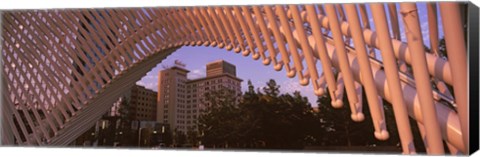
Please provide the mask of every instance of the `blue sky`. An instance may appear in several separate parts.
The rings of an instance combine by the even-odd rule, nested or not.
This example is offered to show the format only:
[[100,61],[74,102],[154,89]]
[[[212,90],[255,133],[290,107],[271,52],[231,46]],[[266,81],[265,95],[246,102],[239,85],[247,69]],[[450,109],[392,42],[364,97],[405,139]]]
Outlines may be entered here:
[[[253,84],[256,88],[260,87],[264,87],[266,82],[271,78],[275,79],[280,86],[283,93],[288,92],[290,93],[296,90],[300,91],[302,95],[307,96],[311,104],[314,106],[317,99],[313,92],[311,85],[305,86],[301,86],[298,82],[298,78],[288,78],[284,69],[280,71],[275,71],[272,64],[267,66],[262,64],[261,60],[253,60],[251,56],[244,56],[240,54],[215,47],[210,47],[198,46],[194,47],[188,46],[184,46],[165,59],[143,77],[137,84],[144,86],[157,92],[157,76],[159,71],[163,69],[162,65],[172,66],[175,60],[179,60],[186,64],[186,69],[190,70],[188,77],[191,79],[203,77],[205,76],[205,65],[209,62],[221,59],[225,60],[237,66],[237,76],[243,79],[242,86],[242,91],[247,90],[247,81],[251,80]],[[419,16],[425,45],[429,46],[427,14],[425,3],[418,3]],[[402,19],[399,20],[402,41],[406,41]],[[441,38],[443,35],[441,19],[437,17],[439,24],[439,37]],[[373,31],[374,29],[373,20],[371,17],[371,13],[367,4],[367,9]],[[320,62],[317,62],[317,66],[321,69]],[[401,11],[399,6],[397,3],[397,11]],[[439,10],[437,12],[439,17],[440,15]],[[400,13],[397,17],[401,18]]]

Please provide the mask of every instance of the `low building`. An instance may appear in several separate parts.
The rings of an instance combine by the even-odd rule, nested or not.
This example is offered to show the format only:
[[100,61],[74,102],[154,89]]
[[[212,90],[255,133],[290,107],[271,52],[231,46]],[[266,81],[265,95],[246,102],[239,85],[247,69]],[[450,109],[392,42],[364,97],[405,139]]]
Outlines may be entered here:
[[139,142],[133,142],[134,139],[138,139],[138,127],[134,127],[134,122],[152,121],[156,121],[156,98],[157,92],[138,85],[134,85],[129,92],[125,93],[123,97],[119,98],[118,101],[113,104],[111,108],[96,124],[77,139],[72,145],[89,146],[137,146]]

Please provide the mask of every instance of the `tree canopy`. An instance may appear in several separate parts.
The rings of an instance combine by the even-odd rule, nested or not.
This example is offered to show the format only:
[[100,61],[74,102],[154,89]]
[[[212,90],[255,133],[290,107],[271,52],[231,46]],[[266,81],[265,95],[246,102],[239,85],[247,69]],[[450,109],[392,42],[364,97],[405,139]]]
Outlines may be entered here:
[[[272,78],[262,90],[255,91],[253,86],[249,80],[249,90],[242,96],[242,100],[238,105],[228,98],[231,95],[223,95],[220,93],[230,93],[222,90],[208,94],[206,100],[210,105],[206,108],[207,112],[200,117],[199,122],[199,128],[203,133],[202,142],[208,146],[223,147],[252,148],[279,149],[297,149],[302,148],[305,144],[305,140],[312,137],[320,131],[319,122],[315,117],[308,102],[307,98],[302,96],[299,92],[280,94],[280,87]],[[217,101],[222,97],[225,101]]]
[[[221,89],[207,94],[205,101],[208,105],[204,114],[200,116],[198,123],[198,128],[201,133],[199,139],[202,143],[208,147],[224,148],[281,149],[285,150],[303,149],[307,146],[362,146],[366,147],[385,146],[397,147],[399,152],[401,151],[399,139],[394,117],[393,108],[388,102],[384,101],[385,116],[387,121],[387,128],[390,134],[390,138],[385,141],[381,141],[374,138],[374,129],[367,102],[363,102],[362,108],[365,118],[363,122],[355,122],[350,119],[350,110],[346,96],[343,97],[344,107],[337,109],[332,107],[330,97],[326,96],[318,97],[317,103],[319,112],[314,112],[307,98],[302,96],[300,92],[296,91],[292,93],[281,93],[279,85],[272,79],[267,82],[265,88],[254,90],[255,88],[249,80],[248,83],[248,89],[241,98],[240,103],[235,103],[235,96],[227,89]],[[423,145],[418,133],[418,129],[412,119],[411,121],[417,151],[421,152],[424,151]],[[363,99],[366,100],[365,94]]]

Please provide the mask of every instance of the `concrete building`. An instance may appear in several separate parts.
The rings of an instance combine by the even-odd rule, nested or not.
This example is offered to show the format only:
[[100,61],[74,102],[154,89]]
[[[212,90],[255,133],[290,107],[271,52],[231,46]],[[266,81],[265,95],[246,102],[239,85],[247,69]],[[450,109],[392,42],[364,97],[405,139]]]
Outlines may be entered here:
[[[109,111],[91,128],[80,136],[72,145],[82,145],[105,146],[128,145],[137,145],[137,143],[125,143],[122,139],[124,135],[123,131],[131,127],[131,129],[138,131],[145,127],[154,128],[151,126],[162,125],[164,124],[155,124],[156,117],[157,103],[156,98],[157,92],[138,85],[134,85],[129,92],[125,93],[124,97],[119,98],[113,105]],[[129,114],[132,122],[127,124],[120,118],[124,114]],[[128,108],[125,113],[122,110],[123,101],[128,102]],[[138,145],[144,146],[146,144],[140,144],[140,141]],[[116,134],[113,136],[108,134]],[[137,136],[139,133],[136,133]]]
[[154,91],[146,88],[142,86],[134,85],[136,86],[132,87],[130,98],[130,115],[133,120],[148,121],[155,121],[156,119],[157,102],[156,100],[157,92]]
[[232,89],[239,98],[241,94],[241,84],[242,80],[236,76],[236,68],[234,65],[222,60],[207,63],[206,77],[191,80],[186,77],[189,71],[179,66],[175,66],[159,72],[158,87],[158,95],[157,99],[158,103],[157,110],[157,121],[163,123],[169,123],[172,129],[176,129],[183,132],[196,129],[196,123],[199,116],[205,109],[205,105],[201,103],[205,100],[204,94],[207,92],[218,90],[222,88]]
[[134,125],[138,125],[137,132],[138,138],[137,136],[138,146],[157,146],[161,144],[170,143],[172,139],[170,138],[172,137],[167,137],[170,130],[168,124],[160,123],[156,121],[141,121],[137,122],[133,122],[137,124]]
[[113,104],[112,108],[108,111],[106,116],[121,116],[121,107],[123,99],[128,102],[128,113],[131,119],[135,121],[155,121],[156,119],[157,102],[156,100],[157,92],[138,85],[134,85],[129,92],[125,93],[123,97]]
[[229,74],[233,76],[236,76],[236,66],[223,60],[219,60],[207,64],[206,67],[207,71],[206,72],[206,78],[224,74]]

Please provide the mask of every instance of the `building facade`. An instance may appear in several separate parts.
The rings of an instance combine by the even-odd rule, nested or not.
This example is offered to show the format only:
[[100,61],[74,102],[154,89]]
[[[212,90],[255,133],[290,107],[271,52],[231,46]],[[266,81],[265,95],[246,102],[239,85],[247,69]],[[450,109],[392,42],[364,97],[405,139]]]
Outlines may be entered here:
[[[155,128],[153,127],[145,126],[140,124],[156,122],[156,106],[157,102],[156,100],[157,92],[138,85],[134,85],[129,92],[125,93],[124,97],[119,98],[117,102],[115,102],[109,111],[91,128],[73,142],[73,145],[94,146],[117,146],[121,145],[126,146],[145,146],[151,144],[149,140],[147,144],[141,142],[139,135],[143,135],[139,131],[149,130],[141,128],[144,127]],[[127,130],[136,130],[137,133],[133,135],[125,135]],[[130,121],[129,123],[124,123],[126,122],[122,117],[128,114]],[[135,141],[130,141],[125,138],[127,136],[137,137]],[[145,132],[143,136],[148,136]],[[153,142],[154,145],[159,142]],[[154,124],[157,125],[164,125],[162,124]]]
[[188,79],[187,75],[189,71],[179,66],[175,66],[159,72],[158,84],[157,111],[157,121],[170,124],[171,128],[172,129],[181,131],[185,133],[190,130],[196,130],[196,126],[197,120],[201,114],[205,109],[205,104],[203,104],[205,98],[204,94],[210,91],[214,91],[223,88],[229,89],[235,92],[234,94],[240,98],[241,92],[241,84],[242,80],[236,76],[236,68],[234,65],[222,60],[207,63],[206,77],[192,80]]
[[[108,112],[106,116],[122,116],[122,114],[127,114],[131,120],[136,121],[156,121],[157,100],[156,102],[157,92],[139,85],[134,85],[129,92],[125,93],[124,96],[117,101]],[[122,106],[127,108],[127,111],[121,111]],[[126,101],[127,106],[123,106],[122,101]],[[122,113],[121,112],[126,112]]]
[[156,120],[157,100],[156,102],[157,92],[154,91],[146,88],[142,86],[134,85],[136,86],[132,87],[130,98],[130,115],[133,120],[146,121],[154,121]]

